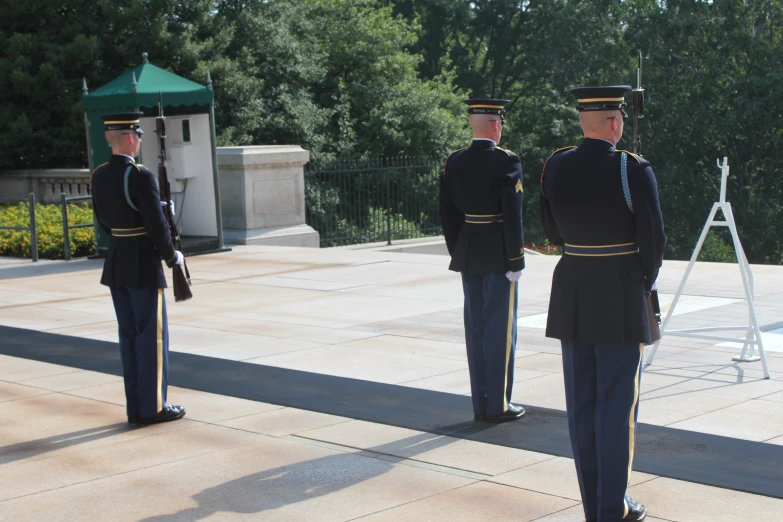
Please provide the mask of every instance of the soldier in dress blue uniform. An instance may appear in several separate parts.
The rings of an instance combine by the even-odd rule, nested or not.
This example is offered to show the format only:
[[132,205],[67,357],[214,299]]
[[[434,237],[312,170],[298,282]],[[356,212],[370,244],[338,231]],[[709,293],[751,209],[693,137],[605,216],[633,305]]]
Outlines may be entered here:
[[643,521],[646,517],[646,509],[626,496],[633,459],[643,346],[650,341],[646,296],[655,281],[662,262],[665,240],[656,180],[649,162],[629,152],[616,150],[615,146],[622,136],[626,115],[624,97],[630,86],[577,88],[570,91],[576,96],[584,138],[579,146],[557,150],[545,163],[541,179],[541,215],[545,231],[551,242],[564,247],[564,254],[554,271],[547,325],[546,336],[561,339],[569,432],[587,522]]
[[167,286],[160,259],[165,260],[168,267],[184,263],[183,255],[174,248],[167,223],[162,211],[156,176],[133,159],[139,152],[143,132],[139,123],[142,112],[103,115],[106,138],[113,152],[109,161],[94,170],[91,180],[91,191],[96,219],[106,234],[112,236],[100,283],[110,288],[118,323],[128,418],[129,424],[151,424],[179,419],[185,415],[185,408],[166,403],[168,372],[168,330],[164,290]]
[[451,154],[446,161],[440,184],[440,214],[446,242],[451,258],[450,269],[462,274],[464,298],[464,321],[471,388],[475,420],[497,423],[515,420],[524,414],[523,407],[511,403],[516,339],[517,283],[525,266],[522,221],[523,190],[520,158],[513,153],[497,146],[501,137],[507,100],[487,99],[471,99],[466,101],[471,125],[475,138],[470,145]]

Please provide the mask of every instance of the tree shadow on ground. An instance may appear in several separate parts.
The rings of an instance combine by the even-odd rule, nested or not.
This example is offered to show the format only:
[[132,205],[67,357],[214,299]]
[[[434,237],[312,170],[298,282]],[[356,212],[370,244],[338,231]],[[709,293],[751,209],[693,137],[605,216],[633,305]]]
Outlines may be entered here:
[[[383,475],[391,470],[398,461],[415,460],[416,456],[448,445],[459,440],[441,434],[421,433],[416,435],[370,448],[358,453],[340,453],[261,471],[204,490],[192,497],[199,505],[173,514],[153,516],[142,522],[165,522],[201,520],[222,512],[239,514],[249,517],[338,492]],[[444,431],[459,431],[460,426],[470,426],[472,432],[483,431],[468,423],[445,428]],[[373,490],[370,495],[388,496],[388,492]],[[299,513],[300,519],[313,519],[311,514]],[[368,513],[359,511],[350,516],[361,516]],[[322,513],[323,521],[330,518],[327,513]],[[488,424],[482,429],[492,429]]]

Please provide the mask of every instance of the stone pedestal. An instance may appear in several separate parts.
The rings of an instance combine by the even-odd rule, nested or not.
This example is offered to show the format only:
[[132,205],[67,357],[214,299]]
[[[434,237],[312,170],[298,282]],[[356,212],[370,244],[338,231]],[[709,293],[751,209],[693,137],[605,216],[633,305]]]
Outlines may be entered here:
[[220,192],[225,244],[252,244],[286,246],[319,247],[319,234],[305,223],[304,175],[303,166],[309,161],[309,152],[296,145],[276,145],[272,146],[217,147]]

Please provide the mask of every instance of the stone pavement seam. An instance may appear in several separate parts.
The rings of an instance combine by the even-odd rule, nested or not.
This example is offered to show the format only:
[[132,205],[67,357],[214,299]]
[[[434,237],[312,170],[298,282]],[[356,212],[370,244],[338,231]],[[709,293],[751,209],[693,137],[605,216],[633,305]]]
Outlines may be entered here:
[[[574,505],[563,509],[543,516],[530,521],[531,522],[538,522],[540,521],[545,522],[548,518],[558,514],[563,513],[570,510],[574,508]],[[667,522],[677,522],[679,521],[669,519],[665,519],[660,517],[653,517],[648,515],[648,517],[658,521]],[[580,505],[581,503],[577,504]]]
[[[217,427],[235,430],[253,434],[267,436],[272,438],[283,439],[290,437],[296,437],[298,433],[310,431],[310,429],[306,429],[299,432],[295,432],[284,435],[277,436],[272,434],[262,433],[234,426],[228,426],[220,423],[233,421],[267,413],[276,412],[283,410],[305,411],[310,411],[292,407],[268,403],[263,403],[279,407],[260,412],[252,413],[214,422],[200,421],[207,425],[212,425]],[[345,418],[345,420],[328,425],[330,426],[334,426],[354,421],[355,419]],[[261,401],[256,401],[251,399],[252,402],[259,402]]]
[[[44,390],[52,393],[56,393],[65,395],[69,395],[70,392],[80,391],[99,386],[104,386],[109,383],[105,382],[97,384],[91,384],[75,388],[70,388],[66,390],[54,390],[41,386],[35,386],[27,383],[33,381],[52,378],[73,373],[84,372],[88,370],[77,370],[77,372],[68,372],[63,374],[49,375],[41,377],[37,377],[23,381],[9,384],[16,384],[40,390]],[[114,376],[116,377],[121,379],[121,376]],[[88,399],[91,400],[98,400],[96,399]],[[1,382],[8,382],[6,381],[0,381]],[[104,375],[110,375],[109,373]],[[114,404],[113,402],[108,404]]]
[[[662,425],[666,427],[695,418],[710,414],[719,411],[751,402],[757,399],[748,399],[738,403],[716,408],[716,409],[704,411],[701,411],[693,416],[684,418]],[[668,395],[668,396],[645,399],[651,401],[659,398],[671,397],[681,395],[679,392],[678,394]],[[683,390],[683,394],[692,393],[696,393],[696,391],[690,390]],[[772,401],[766,401],[769,402],[774,402]],[[643,408],[643,402],[642,405]]]
[[[55,377],[69,374],[78,372],[83,370],[76,368],[70,368],[69,371],[65,371],[61,373],[47,375],[44,377]],[[17,384],[26,386],[31,387],[35,387],[23,384],[25,382],[41,378],[41,376],[37,376],[29,379],[25,379],[24,381],[8,381],[4,380],[2,381],[11,384]],[[42,389],[41,387],[37,389]]]
[[[278,339],[296,339],[296,337],[288,336],[282,336],[274,335],[272,332],[261,334],[250,332],[241,332],[245,335],[251,335],[261,337],[270,337]],[[386,334],[373,332],[366,332],[368,333],[367,337],[363,337],[349,341],[342,341],[345,342],[349,342],[373,338],[381,336]],[[170,325],[180,326],[194,328],[201,328],[197,325],[192,324],[180,323],[174,321],[170,321]],[[230,334],[236,332],[233,330],[227,330],[227,329],[211,327],[202,329],[206,329],[221,332],[225,332]],[[354,328],[341,328],[332,328],[330,329],[336,332],[347,330],[354,332],[362,331]],[[320,345],[304,349],[306,349],[343,344],[344,343],[325,343]],[[284,323],[267,319],[265,319],[266,322],[271,323],[278,324],[282,326],[290,326],[290,323]],[[171,351],[177,351],[175,346],[174,348],[170,348]],[[329,328],[327,327],[319,327],[322,328]]]
[[[96,322],[83,325],[79,326],[91,326],[105,324],[108,326],[113,326],[113,330],[117,328],[117,324],[116,320],[101,320]],[[58,333],[60,332],[51,332],[54,330],[59,330],[70,329],[73,327],[68,326],[66,327],[58,327],[41,329],[42,332]],[[67,333],[63,335],[68,335]]]
[[408,457],[400,457],[392,455],[382,454],[378,454],[376,458],[393,463],[447,474],[471,479],[477,481],[482,481],[491,476],[476,472],[472,472],[463,470],[456,468],[424,462]]
[[[392,462],[404,464],[408,462],[415,463],[417,465],[407,464],[411,466],[436,471],[443,473],[471,478],[481,480],[492,477],[492,475],[471,471],[455,467],[429,463],[410,457],[403,457],[386,453],[374,451],[370,449],[359,448],[354,446],[329,443],[333,446],[347,448],[343,451],[352,450],[356,450],[376,455],[380,459]],[[293,435],[298,439],[303,439],[311,441],[323,442],[323,441],[302,435]]]
[[[0,504],[10,501],[63,489],[108,479],[128,474],[186,461],[226,451],[229,451],[250,444],[250,442],[226,448],[220,449],[213,451],[208,451],[199,454],[141,467],[90,479],[77,482],[73,482],[66,485],[42,490],[0,500]],[[56,456],[44,458],[56,458]],[[89,451],[89,448],[82,451]],[[202,426],[193,426],[195,428]],[[155,436],[165,434],[156,434]],[[117,444],[123,443],[119,441]]]
[[[577,501],[572,498],[567,497],[560,495],[552,493],[543,492],[540,490],[531,489],[511,484],[500,482],[491,479],[487,479],[483,481],[486,482],[516,489],[544,495],[574,502],[573,505],[568,507],[567,509],[571,508],[575,505],[582,505],[581,501]],[[547,515],[548,517],[551,513]]]
[[[34,461],[43,461],[62,457],[58,454],[46,455],[41,454],[36,456],[35,457]],[[137,437],[134,441],[138,441],[149,438],[160,436],[168,435],[173,432],[164,432],[160,433],[153,433],[149,435]],[[76,455],[94,450],[97,447],[88,447],[83,449],[75,449],[68,453],[70,455]],[[122,440],[115,442],[108,442],[98,447],[100,448],[108,448],[112,446],[128,443],[128,440]],[[27,462],[32,462],[26,459],[21,459],[21,460],[3,463],[2,466],[10,466],[21,465]],[[204,427],[201,425],[196,425],[180,429],[179,431],[183,432],[194,429]],[[135,428],[135,430],[143,430],[144,426],[143,427]],[[101,477],[91,480],[99,480],[107,477]],[[1,502],[12,499],[0,500]],[[199,421],[190,421],[194,423]],[[55,490],[60,488],[51,488]],[[137,468],[141,470],[145,468]],[[186,458],[192,458],[191,456]],[[27,496],[26,494],[21,496]],[[127,472],[122,472],[121,474]],[[37,493],[44,492],[42,491]]]
[[[368,453],[366,456],[373,458],[377,458],[380,454],[375,453],[371,454],[362,450],[358,450],[357,448],[341,445],[319,440],[299,436],[294,434],[289,434],[277,438],[294,442],[301,443],[341,452],[353,454]],[[346,421],[351,423],[352,420]]]
[[[453,371],[448,371],[440,374],[436,374],[428,376],[423,378],[419,377],[412,379],[396,383],[396,384],[401,385],[405,385],[409,383],[427,379],[430,379],[447,375],[459,373],[464,374],[466,370],[451,370]],[[444,358],[437,358],[440,359],[446,359]],[[450,358],[445,360],[451,360]]]
[[106,400],[106,401],[91,397],[85,397],[68,392],[81,391],[85,390],[89,388],[101,386],[106,386],[107,382],[102,384],[94,385],[78,389],[80,390],[71,390],[58,392],[54,392],[62,395],[66,395],[74,398],[88,400],[102,403],[111,405],[116,407],[125,409],[125,406]]
[[[15,399],[4,400],[0,401],[0,404],[5,404],[21,400],[30,399],[29,395],[24,397],[19,397]],[[0,380],[0,383],[4,383],[8,384],[17,385],[40,390],[43,388],[38,388],[31,386]],[[49,390],[45,390],[49,393],[46,393],[35,395],[35,397],[42,397],[48,395],[56,394],[59,393]]]
[[53,299],[45,301],[40,301],[24,303],[17,303],[6,305],[0,305],[0,310],[5,309],[14,309],[35,306],[41,306],[46,307],[46,305],[66,303],[100,299],[105,299],[107,295],[103,294],[90,296],[70,298]]
[[412,504],[447,493],[459,490],[472,485],[477,482],[473,482],[454,488],[445,490],[438,493],[417,499],[406,502],[393,506],[371,513],[367,514],[351,519],[346,520],[345,522],[352,522],[356,521],[381,513],[395,509],[399,508],[406,505]]

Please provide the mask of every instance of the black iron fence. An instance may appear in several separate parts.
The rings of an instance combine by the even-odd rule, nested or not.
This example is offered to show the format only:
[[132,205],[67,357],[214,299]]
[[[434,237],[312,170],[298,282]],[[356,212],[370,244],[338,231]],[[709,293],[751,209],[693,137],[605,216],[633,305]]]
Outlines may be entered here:
[[321,164],[308,164],[305,171],[306,222],[320,233],[321,247],[378,242],[398,240],[440,235],[442,231],[438,214],[438,189],[439,177],[442,167],[442,159],[426,157],[398,157],[369,160],[339,160]]
[[78,224],[69,224],[68,213],[68,203],[73,202],[92,201],[92,196],[68,197],[65,193],[61,193],[61,207],[63,231],[64,260],[71,260],[70,234],[69,233],[70,229],[83,228],[90,228],[94,227],[94,222],[90,222]]
[[0,203],[13,203],[26,202],[29,206],[29,226],[25,227],[17,226],[0,226],[0,230],[23,231],[29,231],[31,238],[31,254],[32,262],[37,262],[39,258],[38,253],[38,240],[36,226],[35,201],[35,194],[31,192],[28,198],[0,198]]

